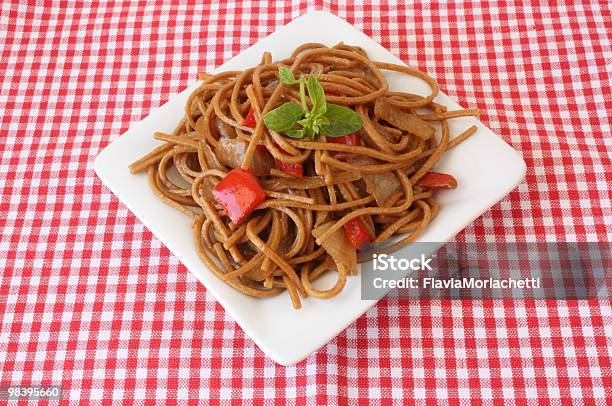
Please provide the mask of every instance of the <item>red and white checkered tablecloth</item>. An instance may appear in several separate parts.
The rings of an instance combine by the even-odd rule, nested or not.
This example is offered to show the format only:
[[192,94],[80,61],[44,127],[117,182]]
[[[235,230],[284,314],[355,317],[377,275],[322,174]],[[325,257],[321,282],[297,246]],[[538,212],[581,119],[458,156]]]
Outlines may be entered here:
[[210,399],[213,404],[241,398],[264,404],[280,398],[299,404],[360,404],[368,399],[491,403],[500,396],[524,404],[550,399],[557,403],[574,398],[589,404],[605,404],[612,396],[612,301],[409,301],[383,300],[322,349],[294,367],[280,367],[264,355],[177,259],[103,186],[93,171],[93,160],[103,147],[196,79],[197,72],[213,68],[309,9],[322,8],[343,17],[407,62],[433,74],[443,90],[466,106],[482,108],[481,120],[522,153],[528,167],[526,181],[456,237],[460,240],[559,241],[610,241],[612,234],[611,184],[612,16],[608,1],[553,4],[545,2],[474,1],[451,5],[436,1],[405,5],[353,5],[349,2],[310,1],[272,4],[256,1],[211,5],[202,0],[191,6],[178,1],[144,1],[94,2],[73,6],[4,1],[0,7],[0,271],[0,384],[61,383],[65,400],[127,403],[158,399]]

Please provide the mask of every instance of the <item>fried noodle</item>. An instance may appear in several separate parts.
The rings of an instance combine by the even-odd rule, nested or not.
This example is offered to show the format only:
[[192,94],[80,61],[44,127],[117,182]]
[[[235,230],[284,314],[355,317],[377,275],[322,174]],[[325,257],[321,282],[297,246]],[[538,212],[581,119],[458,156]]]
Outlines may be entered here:
[[[357,273],[357,263],[367,260],[341,241],[343,227],[353,219],[360,218],[373,244],[389,243],[378,252],[391,252],[415,240],[436,216],[438,206],[431,190],[417,183],[439,160],[446,151],[466,139],[476,131],[475,125],[451,139],[447,120],[477,114],[478,110],[449,111],[433,101],[439,92],[436,82],[426,74],[413,68],[370,60],[361,48],[342,44],[331,47],[313,43],[299,46],[288,59],[272,62],[271,54],[265,53],[260,64],[247,70],[201,75],[202,83],[188,98],[183,119],[171,134],[156,133],[155,138],[165,143],[128,167],[132,173],[147,172],[151,189],[161,200],[193,218],[194,243],[200,257],[210,270],[232,287],[250,296],[269,297],[287,291],[294,307],[299,308],[304,297],[331,298],[341,292],[349,276]],[[263,115],[287,101],[299,101],[299,92],[279,81],[278,64],[289,67],[297,75],[318,74],[328,102],[350,107],[362,117],[365,126],[359,131],[362,145],[348,145],[330,142],[323,135],[311,139],[293,139],[267,129],[262,119]],[[267,199],[241,224],[233,224],[210,192],[232,168],[237,166],[254,171]],[[430,93],[424,96],[389,90],[383,71],[392,71],[417,77],[429,85]],[[258,150],[263,147],[277,163],[303,165],[304,177],[297,177],[258,161]],[[311,282],[329,272],[337,274],[333,286],[325,290],[315,288]],[[256,123],[253,129],[243,123],[250,108],[254,111]],[[231,154],[222,153],[228,144]]]

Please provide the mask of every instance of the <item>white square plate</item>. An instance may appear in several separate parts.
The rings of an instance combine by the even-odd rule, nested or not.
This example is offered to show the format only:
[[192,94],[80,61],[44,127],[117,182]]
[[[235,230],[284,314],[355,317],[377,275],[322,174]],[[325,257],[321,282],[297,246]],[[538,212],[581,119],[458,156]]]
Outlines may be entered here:
[[[350,277],[342,294],[330,300],[305,299],[302,310],[293,310],[287,293],[265,300],[247,297],[236,291],[217,278],[200,260],[194,247],[189,218],[159,200],[149,188],[145,174],[130,175],[127,166],[161,143],[152,138],[155,131],[170,132],[182,117],[185,101],[199,83],[194,83],[109,145],[100,153],[95,162],[96,173],[111,190],[186,266],[216,298],[231,316],[269,357],[284,366],[296,363],[318,349],[342,331],[376,302],[360,300],[360,277]],[[460,185],[456,190],[438,193],[441,208],[438,216],[418,241],[446,242],[512,190],[525,176],[525,164],[520,155],[478,120],[470,117],[450,120],[451,136],[475,124],[479,129],[472,137],[444,155],[437,169],[454,174]],[[371,59],[400,64],[404,64],[380,45],[339,17],[326,12],[314,11],[301,16],[228,61],[214,71],[239,70],[258,64],[264,51],[271,51],[274,59],[286,58],[296,46],[306,42],[318,42],[332,45],[341,41],[363,47]],[[412,77],[391,73],[387,76],[391,89],[423,94],[428,90],[424,83]],[[441,93],[435,100],[451,109],[460,109],[459,104]]]

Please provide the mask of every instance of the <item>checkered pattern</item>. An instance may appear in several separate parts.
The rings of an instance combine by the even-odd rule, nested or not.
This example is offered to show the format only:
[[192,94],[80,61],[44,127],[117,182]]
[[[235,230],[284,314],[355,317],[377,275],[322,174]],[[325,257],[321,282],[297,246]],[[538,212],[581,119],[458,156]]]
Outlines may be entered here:
[[612,21],[609,1],[550,4],[543,2],[472,1],[451,6],[434,1],[403,6],[320,1],[268,4],[257,1],[211,5],[199,0],[193,7],[178,1],[86,2],[84,6],[41,5],[37,2],[2,2],[0,16],[0,270],[0,383],[62,383],[65,400],[137,402],[148,399],[245,399],[268,404],[275,398],[301,404],[347,404],[360,400],[483,401],[504,397],[525,404],[550,398],[556,403],[573,398],[601,405],[612,396],[611,355],[612,320],[611,301],[402,301],[391,298],[383,300],[317,353],[293,367],[282,367],[267,359],[177,259],[103,186],[93,173],[93,159],[104,146],[196,79],[197,72],[210,69],[306,11],[320,7],[345,18],[406,61],[431,73],[446,92],[464,105],[484,109],[481,119],[523,154],[528,168],[526,181],[457,237],[459,241],[497,240],[522,241],[609,241],[612,233],[610,137],[612,53]]

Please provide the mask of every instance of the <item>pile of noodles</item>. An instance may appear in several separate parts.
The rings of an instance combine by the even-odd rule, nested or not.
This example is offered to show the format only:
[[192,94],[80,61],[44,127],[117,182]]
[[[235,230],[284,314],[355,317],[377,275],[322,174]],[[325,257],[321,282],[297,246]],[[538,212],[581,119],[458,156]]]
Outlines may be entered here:
[[[437,214],[439,209],[431,190],[418,185],[419,179],[432,169],[443,153],[474,133],[474,126],[450,139],[447,119],[477,114],[477,110],[446,111],[445,107],[434,102],[439,87],[429,76],[412,68],[370,60],[361,48],[340,44],[330,48],[320,44],[304,44],[296,49],[290,58],[272,63],[270,53],[265,53],[260,64],[247,70],[201,75],[202,83],[190,96],[185,107],[185,115],[172,134],[156,133],[155,137],[166,142],[129,167],[133,173],[147,171],[151,188],[160,199],[193,218],[194,243],[201,258],[218,277],[245,294],[257,297],[270,297],[287,290],[295,307],[301,307],[300,297],[331,298],[342,290],[349,275],[356,274],[356,267],[342,266],[344,252],[335,252],[331,239],[351,219],[359,217],[366,226],[373,244],[382,243],[395,236],[398,240],[376,251],[390,253],[418,237]],[[363,118],[364,126],[360,133],[362,146],[355,146],[327,142],[325,137],[292,139],[267,129],[261,117],[285,101],[301,101],[297,88],[278,83],[278,63],[290,67],[296,75],[318,74],[328,102],[351,107]],[[294,177],[276,168],[270,168],[268,175],[256,177],[266,194],[266,200],[240,225],[233,224],[209,192],[232,169],[220,163],[224,157],[215,156],[221,130],[227,128],[247,145],[241,165],[246,170],[256,157],[258,146],[264,146],[275,159],[287,163],[303,163],[304,178]],[[424,140],[395,127],[375,114],[374,106],[377,99],[417,116],[424,122],[436,122],[437,135]],[[390,90],[383,73],[386,69],[421,78],[432,91],[426,97]],[[391,178],[401,186],[380,202],[364,188],[364,177],[376,181]],[[311,282],[326,272],[335,272],[337,276],[335,284],[325,291],[314,288]],[[256,128],[244,127],[243,122],[249,108],[255,109]]]

